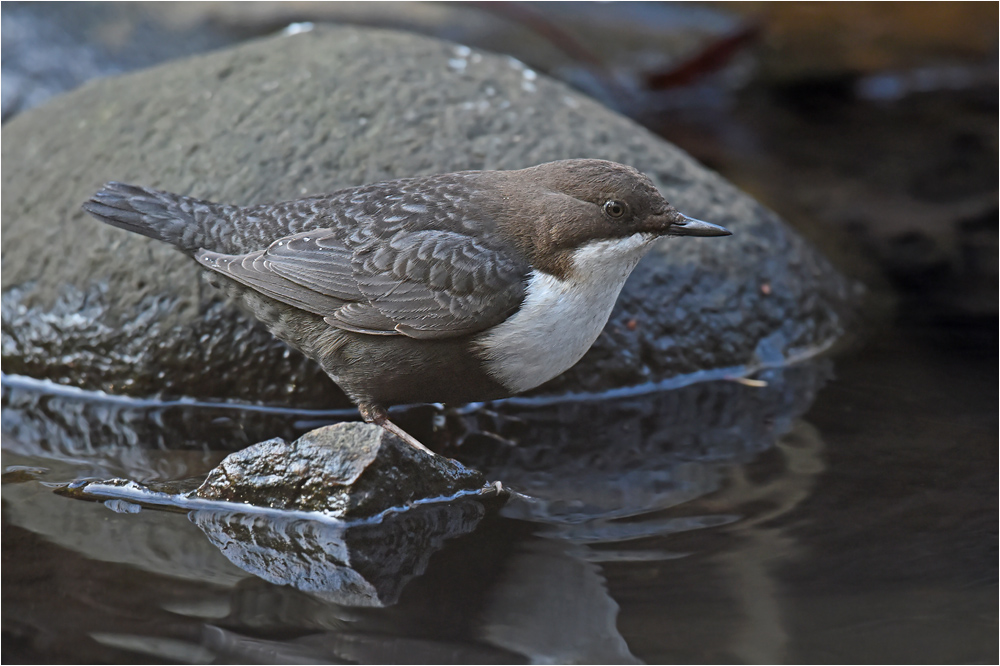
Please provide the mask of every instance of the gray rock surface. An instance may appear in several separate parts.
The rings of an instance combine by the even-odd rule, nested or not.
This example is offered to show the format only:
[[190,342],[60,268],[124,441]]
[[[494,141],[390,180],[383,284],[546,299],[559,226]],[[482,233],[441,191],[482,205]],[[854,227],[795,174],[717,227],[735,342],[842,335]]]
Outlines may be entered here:
[[211,472],[194,494],[204,499],[240,502],[271,508],[320,511],[342,519],[366,518],[416,501],[450,496],[460,491],[483,488],[486,480],[480,472],[468,469],[453,460],[420,452],[378,426],[361,423],[342,423],[312,430],[290,444],[278,438],[258,443],[228,456]]
[[304,34],[277,37],[115,78],[96,81],[15,118],[3,126],[2,277],[2,351],[4,371],[137,396],[161,393],[315,406],[346,405],[347,401],[315,365],[279,343],[209,286],[196,264],[167,246],[99,224],[79,211],[79,204],[106,180],[134,182],[224,202],[248,204],[293,198],[384,179],[465,169],[517,168],[560,158],[595,157],[630,163],[651,176],[670,201],[687,214],[725,225],[735,231],[732,239],[684,240],[664,244],[643,261],[627,285],[605,333],[579,365],[541,391],[596,389],[643,382],[700,369],[769,361],[825,344],[840,334],[849,288],[826,261],[771,213],[669,144],[628,120],[511,60],[431,39],[387,31],[323,27]]

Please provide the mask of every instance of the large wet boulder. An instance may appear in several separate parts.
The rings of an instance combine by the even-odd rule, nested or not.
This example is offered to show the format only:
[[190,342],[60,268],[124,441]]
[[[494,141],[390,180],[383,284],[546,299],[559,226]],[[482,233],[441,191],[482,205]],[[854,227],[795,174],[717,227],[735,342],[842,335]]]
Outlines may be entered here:
[[630,278],[606,331],[581,363],[541,391],[583,390],[646,382],[703,369],[771,362],[828,344],[840,333],[849,287],[823,258],[770,212],[680,151],[629,120],[510,59],[410,34],[354,28],[319,28],[308,33],[271,38],[119,77],[99,80],[16,117],[3,127],[2,272],[2,352],[4,372],[51,379],[62,383],[136,395],[157,393],[323,406],[349,403],[316,366],[274,339],[261,326],[225,300],[193,261],[162,244],[100,224],[79,211],[80,204],[107,179],[134,182],[214,200],[248,205],[309,195],[385,179],[466,169],[518,168],[560,158],[593,157],[628,163],[647,173],[680,211],[732,228],[733,238],[684,239],[659,245]]

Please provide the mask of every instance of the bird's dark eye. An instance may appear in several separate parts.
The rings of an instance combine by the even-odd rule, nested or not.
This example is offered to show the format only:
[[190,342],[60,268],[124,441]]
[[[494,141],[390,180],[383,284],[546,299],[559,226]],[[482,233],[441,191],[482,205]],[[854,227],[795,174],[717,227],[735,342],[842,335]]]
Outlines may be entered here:
[[617,200],[609,200],[604,204],[603,209],[606,214],[613,218],[620,218],[625,215],[628,209],[625,202]]

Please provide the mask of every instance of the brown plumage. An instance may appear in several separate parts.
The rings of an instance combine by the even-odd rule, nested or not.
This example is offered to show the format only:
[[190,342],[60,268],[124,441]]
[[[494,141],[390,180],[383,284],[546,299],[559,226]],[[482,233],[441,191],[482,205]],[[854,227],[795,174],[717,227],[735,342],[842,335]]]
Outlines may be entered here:
[[[384,182],[287,202],[246,207],[217,204],[137,186],[110,183],[82,206],[88,213],[109,224],[173,244],[222,279],[223,286],[281,339],[317,361],[358,405],[365,418],[400,431],[385,419],[385,406],[407,402],[463,402],[494,399],[534,386],[567,369],[584,353],[603,326],[625,278],[655,238],[665,235],[727,235],[725,229],[685,217],[672,208],[646,177],[630,167],[599,160],[567,160],[514,171],[472,171]],[[561,345],[548,354],[545,344]]]

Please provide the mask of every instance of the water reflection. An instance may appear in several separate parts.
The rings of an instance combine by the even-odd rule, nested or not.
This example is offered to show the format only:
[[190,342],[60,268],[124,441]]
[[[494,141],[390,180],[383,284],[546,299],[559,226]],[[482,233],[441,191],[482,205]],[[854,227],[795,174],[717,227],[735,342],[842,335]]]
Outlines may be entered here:
[[[811,403],[830,375],[829,365],[820,361],[763,371],[753,382],[723,381],[696,383],[675,390],[599,401],[579,401],[533,409],[504,405],[457,417],[467,445],[456,450],[460,459],[530,497],[529,501],[512,503],[504,510],[506,515],[545,524],[547,533],[578,542],[610,542],[722,525],[737,519],[735,515],[718,513],[667,518],[660,513],[719,490],[729,470],[771,448]],[[469,444],[469,440],[486,431],[495,434],[489,443]]]
[[[95,561],[131,567],[150,576],[207,582],[211,587],[148,602],[191,624],[183,641],[145,626],[144,632],[124,633],[111,627],[89,634],[102,645],[169,658],[182,653],[219,660],[284,661],[579,662],[639,663],[634,639],[622,633],[621,601],[632,588],[620,578],[655,570],[655,577],[685,576],[699,539],[726,533],[731,547],[699,561],[727,589],[740,620],[727,629],[727,651],[743,660],[778,659],[788,639],[781,599],[769,562],[777,554],[795,554],[796,541],[773,522],[807,498],[821,464],[822,440],[799,418],[829,376],[829,365],[816,362],[762,372],[753,382],[723,381],[696,383],[672,391],[551,403],[504,403],[446,412],[415,408],[402,416],[408,427],[519,492],[496,516],[476,498],[422,506],[367,523],[342,524],[289,513],[199,509],[181,514],[115,505],[70,501],[43,485],[92,476],[124,476],[149,483],[178,482],[185,489],[224,456],[196,427],[218,413],[196,406],[75,405],[69,396],[24,395],[24,389],[4,386],[5,466],[4,519]],[[294,435],[301,415],[233,412],[227,428],[247,434],[274,424]],[[144,447],[144,434],[156,425],[163,428],[154,443],[180,433],[181,449]],[[109,604],[133,589],[123,582],[101,591]],[[686,611],[680,606],[656,610],[661,619]],[[99,445],[98,433],[109,432],[111,445]]]
[[227,558],[242,569],[272,583],[289,585],[326,601],[345,606],[379,607],[396,604],[403,588],[410,579],[423,573],[431,556],[443,546],[445,540],[473,531],[485,515],[485,506],[477,500],[463,498],[451,502],[416,506],[404,512],[388,514],[376,523],[343,524],[283,516],[279,513],[253,514],[212,511],[192,511],[188,517]]
[[810,496],[818,476],[826,468],[822,456],[824,444],[817,430],[801,420],[775,444],[779,454],[773,462],[771,472],[752,478],[743,467],[730,470],[725,490],[713,501],[747,508],[747,514],[731,528],[736,539],[734,547],[714,557],[720,571],[726,575],[742,620],[734,629],[730,648],[739,661],[746,663],[781,663],[787,661],[786,650],[790,632],[783,618],[791,611],[783,603],[782,587],[772,568],[777,559],[797,559],[801,554],[797,541],[776,520],[790,513]]
[[151,450],[181,451],[236,450],[274,436],[292,440],[311,428],[313,422],[328,423],[357,417],[357,410],[296,410],[238,403],[204,402],[192,400],[140,399],[81,390],[26,377],[3,375],[1,383],[3,432],[12,438],[20,452],[65,458],[95,459],[117,447]]
[[51,543],[92,560],[123,565],[127,568],[194,582],[229,587],[250,576],[222,556],[183,515],[158,511],[143,511],[138,514],[118,513],[97,503],[73,501],[54,493],[53,485],[72,479],[76,469],[75,464],[54,459],[28,458],[6,450],[11,438],[5,434],[3,460],[5,470],[10,464],[45,468],[45,472],[21,482],[5,482],[2,487],[4,524],[17,526],[42,536]]

